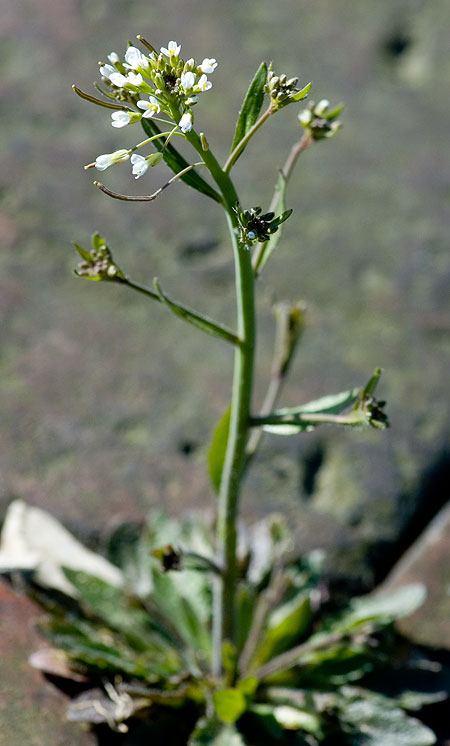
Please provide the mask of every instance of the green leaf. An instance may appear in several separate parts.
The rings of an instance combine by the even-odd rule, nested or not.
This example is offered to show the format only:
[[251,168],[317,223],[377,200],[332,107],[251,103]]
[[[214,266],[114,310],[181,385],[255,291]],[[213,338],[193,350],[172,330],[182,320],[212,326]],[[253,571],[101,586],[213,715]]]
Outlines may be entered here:
[[[356,388],[336,394],[325,396],[321,398],[296,407],[277,409],[267,417],[280,418],[280,423],[274,422],[263,425],[265,431],[280,435],[290,435],[315,429],[319,424],[307,421],[307,415],[310,414],[336,415],[340,414],[357,402],[360,394],[360,389]],[[283,423],[281,419],[294,418],[300,417],[298,423]]]
[[91,237],[91,241],[92,249],[97,251],[107,246],[106,240],[100,233],[96,232],[94,232]]
[[282,416],[294,416],[300,414],[340,414],[357,401],[359,391],[358,387],[350,390],[331,395],[324,396],[318,399],[293,408],[284,408],[276,410],[274,414]]
[[243,692],[238,689],[229,688],[216,691],[213,694],[213,700],[215,711],[219,720],[226,724],[234,724],[246,710],[246,700]]
[[212,485],[217,494],[219,492],[225,459],[229,433],[231,409],[228,407],[223,414],[215,427],[208,452],[208,470]]
[[292,647],[307,630],[312,620],[310,600],[307,594],[301,593],[292,599],[276,609],[269,618],[267,628],[255,653],[252,665],[261,665],[276,655]]
[[125,634],[131,643],[138,649],[145,651],[148,645],[155,642],[148,624],[148,616],[143,609],[132,607],[122,590],[109,584],[98,578],[79,571],[64,568],[65,575],[74,586],[78,593],[83,606],[110,627]]
[[312,85],[312,82],[310,82],[304,86],[304,88],[289,97],[290,102],[299,102],[306,98],[311,89]]
[[[154,146],[162,153],[165,161],[168,166],[175,174],[178,173],[190,165],[170,142],[164,147],[164,138],[153,141]],[[186,184],[209,197],[218,203],[222,202],[220,194],[203,179],[195,170],[191,170],[183,176],[181,178]],[[141,118],[141,124],[146,134],[150,137],[161,132],[157,124],[151,119]]]
[[350,732],[350,743],[356,746],[429,746],[436,743],[436,737],[431,730],[416,719],[408,716],[389,699],[380,695],[367,692],[366,697],[362,697],[349,701],[344,701],[342,709],[341,717]]
[[230,152],[234,150],[258,119],[264,100],[264,90],[267,80],[267,64],[262,62],[255,75],[249,87],[240,110],[231,147]]
[[233,725],[224,725],[212,718],[202,718],[198,723],[189,741],[188,746],[245,746],[245,741],[241,735]]
[[156,277],[154,280],[154,287],[161,301],[176,315],[197,328],[213,336],[221,338],[233,344],[238,344],[238,337],[230,330],[205,316],[176,302],[164,293]]
[[273,708],[273,714],[277,722],[286,730],[302,730],[317,736],[321,736],[322,732],[321,721],[318,715],[312,712],[288,705],[280,705]]
[[77,252],[83,260],[90,263],[92,260],[91,254],[90,254],[89,250],[88,250],[84,248],[76,242],[74,240],[73,245],[74,247]]
[[389,592],[380,592],[352,600],[350,611],[342,616],[331,628],[340,631],[351,631],[358,627],[369,624],[382,625],[389,624],[398,619],[414,613],[423,603],[426,597],[426,587],[422,584],[411,584]]

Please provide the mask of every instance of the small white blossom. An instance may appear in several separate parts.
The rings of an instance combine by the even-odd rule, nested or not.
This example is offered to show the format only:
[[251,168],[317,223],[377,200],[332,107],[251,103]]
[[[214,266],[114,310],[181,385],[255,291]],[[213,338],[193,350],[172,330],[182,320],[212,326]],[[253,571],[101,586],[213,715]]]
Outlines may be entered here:
[[143,83],[143,79],[141,75],[133,72],[129,72],[126,76],[118,72],[115,72],[109,76],[109,78],[112,84],[120,88],[130,85],[137,87],[141,86]]
[[314,113],[318,116],[322,116],[326,111],[330,105],[330,101],[326,99],[322,99],[315,107],[314,109]]
[[149,65],[149,62],[146,56],[138,49],[135,47],[131,46],[126,49],[125,57],[126,67],[133,70],[136,70],[140,68],[146,69]]
[[151,96],[150,95],[149,100],[150,101],[142,100],[137,101],[137,105],[140,109],[144,111],[143,115],[141,115],[145,118],[151,118],[156,114],[160,112],[160,105],[158,101],[155,97]]
[[307,126],[312,120],[312,113],[309,109],[305,109],[298,114],[298,119],[300,123],[304,126]]
[[95,163],[95,167],[100,171],[104,171],[111,166],[117,163],[128,160],[129,156],[129,151],[125,149],[121,149],[112,153],[104,154],[97,156]]
[[175,41],[170,41],[167,48],[161,47],[161,53],[168,57],[177,57],[180,55],[181,49],[181,45],[180,45]]
[[107,64],[106,65],[102,65],[99,69],[102,76],[108,79],[110,79],[111,75],[116,74],[117,74],[117,72],[116,68],[111,65]]
[[117,53],[113,52],[112,52],[108,55],[108,59],[111,63],[113,65],[119,62],[119,56]]
[[182,116],[179,122],[179,127],[182,132],[185,133],[189,132],[192,128],[192,114],[189,112],[185,112]]
[[130,124],[131,118],[131,112],[125,111],[118,111],[120,110],[112,112],[111,117],[112,121],[111,123],[113,127],[117,128],[121,128],[126,126]]
[[212,88],[212,84],[209,80],[208,82],[207,75],[203,74],[198,81],[195,87],[195,91],[202,92],[208,91]]
[[147,170],[149,166],[148,162],[146,158],[142,156],[134,153],[131,157],[132,173],[135,177],[137,179],[144,175]]
[[212,58],[205,58],[199,67],[202,72],[206,74],[210,74],[214,72],[218,65],[216,59]]
[[181,76],[181,84],[182,88],[186,91],[188,91],[192,89],[195,83],[195,74],[192,72],[184,72]]

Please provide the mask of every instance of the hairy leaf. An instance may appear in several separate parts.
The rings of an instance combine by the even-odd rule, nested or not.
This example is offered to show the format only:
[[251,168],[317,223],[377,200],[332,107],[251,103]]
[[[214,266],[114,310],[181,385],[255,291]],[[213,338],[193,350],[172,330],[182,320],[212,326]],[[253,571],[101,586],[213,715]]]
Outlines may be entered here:
[[269,618],[267,628],[258,646],[252,663],[259,666],[280,653],[285,651],[298,642],[300,637],[307,631],[312,619],[311,605],[308,595],[301,593],[292,599],[276,609]]

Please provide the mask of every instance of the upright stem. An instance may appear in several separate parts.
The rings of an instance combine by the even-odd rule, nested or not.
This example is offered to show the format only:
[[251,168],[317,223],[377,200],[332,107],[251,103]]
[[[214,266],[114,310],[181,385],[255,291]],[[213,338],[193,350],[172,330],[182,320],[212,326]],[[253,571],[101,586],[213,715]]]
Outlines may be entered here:
[[222,672],[222,650],[224,640],[233,640],[233,629],[237,575],[237,563],[236,559],[238,504],[245,461],[251,411],[251,401],[253,385],[254,354],[256,330],[254,299],[254,277],[250,251],[240,243],[236,210],[238,196],[230,178],[221,167],[210,150],[204,151],[199,136],[192,130],[186,137],[200,154],[222,193],[234,254],[238,333],[241,343],[235,350],[229,433],[218,501],[216,538],[217,548],[217,563],[222,569],[222,575],[216,578],[214,584],[213,627],[213,675],[220,676]]
[[217,530],[218,564],[224,568],[222,582],[217,584],[214,602],[214,627],[213,632],[214,654],[214,674],[219,675],[221,671],[222,641],[227,640],[233,641],[233,627],[235,607],[237,534],[238,503],[245,462],[252,394],[255,340],[254,281],[250,252],[238,242],[233,223],[229,220],[236,265],[236,290],[238,325],[238,333],[242,341],[240,346],[235,349],[235,355],[229,436],[219,495]]

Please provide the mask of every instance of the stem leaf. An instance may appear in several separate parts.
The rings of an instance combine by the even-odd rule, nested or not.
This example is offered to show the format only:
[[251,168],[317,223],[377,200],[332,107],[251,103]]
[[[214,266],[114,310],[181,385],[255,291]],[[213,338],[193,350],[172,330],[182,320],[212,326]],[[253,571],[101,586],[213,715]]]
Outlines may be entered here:
[[239,113],[232,144],[230,151],[231,153],[255,123],[260,113],[264,99],[264,90],[267,80],[267,64],[262,62],[255,75],[249,87],[244,99],[241,109]]
[[[190,165],[180,153],[176,149],[173,145],[169,143],[164,146],[164,140],[157,139],[153,143],[158,151],[162,152],[164,160],[170,169],[176,174],[186,168]],[[195,170],[190,170],[180,179],[193,188],[209,197],[215,201],[221,203],[221,197],[217,191],[211,187]],[[157,124],[150,119],[142,118],[141,123],[146,134],[150,137],[161,132]]]
[[211,482],[217,494],[219,492],[227,447],[230,423],[231,408],[228,407],[219,420],[214,430],[208,453],[208,470]]
[[234,333],[223,326],[214,322],[207,317],[176,302],[164,293],[156,277],[154,283],[155,289],[161,301],[175,314],[197,328],[209,334],[223,339],[234,344],[238,344],[238,339]]

